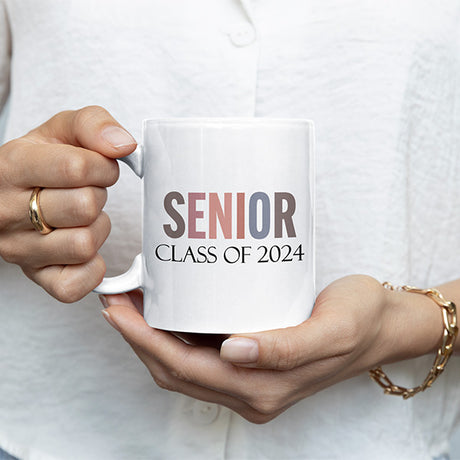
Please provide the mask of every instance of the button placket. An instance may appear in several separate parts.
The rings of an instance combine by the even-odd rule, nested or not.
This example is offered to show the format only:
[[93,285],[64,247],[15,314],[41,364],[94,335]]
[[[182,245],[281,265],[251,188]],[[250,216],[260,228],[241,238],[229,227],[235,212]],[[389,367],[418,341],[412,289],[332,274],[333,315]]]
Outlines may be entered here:
[[240,24],[236,24],[230,27],[229,33],[229,37],[231,41],[234,45],[238,47],[242,47],[250,45],[255,42],[256,38],[256,32],[254,26],[249,23],[242,23]]
[[204,425],[210,424],[216,420],[219,414],[220,408],[218,405],[199,401],[194,401],[192,408],[192,417],[193,421],[199,424]]

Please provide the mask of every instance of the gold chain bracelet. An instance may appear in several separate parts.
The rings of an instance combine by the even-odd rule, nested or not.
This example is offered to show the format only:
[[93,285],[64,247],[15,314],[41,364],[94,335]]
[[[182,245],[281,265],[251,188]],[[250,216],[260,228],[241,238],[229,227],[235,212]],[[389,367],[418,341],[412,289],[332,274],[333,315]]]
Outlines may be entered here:
[[400,287],[384,282],[384,287],[393,291],[404,291],[427,295],[441,308],[444,326],[442,340],[432,367],[425,380],[420,386],[413,388],[406,388],[395,385],[387,376],[380,366],[369,371],[370,377],[379,385],[383,388],[385,394],[402,396],[405,400],[430,387],[437,378],[444,370],[451,355],[452,355],[456,339],[458,334],[456,305],[452,301],[447,301],[439,291],[435,289],[421,289],[405,285]]

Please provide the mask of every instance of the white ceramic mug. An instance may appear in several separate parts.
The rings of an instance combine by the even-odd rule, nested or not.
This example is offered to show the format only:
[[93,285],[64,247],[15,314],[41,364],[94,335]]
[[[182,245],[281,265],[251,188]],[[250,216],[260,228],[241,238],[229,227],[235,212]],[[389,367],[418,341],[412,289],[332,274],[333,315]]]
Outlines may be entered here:
[[143,250],[126,274],[111,278],[105,278],[95,291],[104,294],[112,294],[142,288],[144,292],[144,317],[150,326],[166,330],[205,333],[231,333],[252,332],[296,325],[308,318],[314,303],[314,138],[312,122],[307,120],[284,119],[203,118],[199,119],[153,119],[143,121],[143,144],[124,160],[143,181]]

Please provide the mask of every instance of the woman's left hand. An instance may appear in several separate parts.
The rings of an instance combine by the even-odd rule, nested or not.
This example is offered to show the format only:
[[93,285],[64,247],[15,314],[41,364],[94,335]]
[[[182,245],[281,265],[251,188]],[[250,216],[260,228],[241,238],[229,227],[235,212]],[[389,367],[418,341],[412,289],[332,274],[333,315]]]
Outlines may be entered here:
[[191,345],[169,332],[151,328],[144,320],[142,314],[142,295],[139,290],[128,294],[105,296],[104,316],[123,336],[146,366],[157,384],[163,388],[185,394],[194,398],[226,406],[253,423],[266,423],[300,400],[339,382],[362,373],[378,365],[414,357],[436,350],[442,329],[442,322],[438,307],[425,296],[387,290],[375,279],[362,275],[352,275],[338,280],[329,285],[318,297],[311,317],[298,326],[257,333],[233,335],[222,343],[220,350],[212,346]]

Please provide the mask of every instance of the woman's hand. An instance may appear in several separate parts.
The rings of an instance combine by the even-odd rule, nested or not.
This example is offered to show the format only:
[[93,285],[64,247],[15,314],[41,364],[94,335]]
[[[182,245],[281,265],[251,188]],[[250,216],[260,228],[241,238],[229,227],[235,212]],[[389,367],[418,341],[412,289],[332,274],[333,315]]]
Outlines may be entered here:
[[369,276],[355,275],[336,280],[318,296],[311,318],[296,327],[257,333],[235,335],[224,341],[220,350],[209,346],[190,345],[168,332],[149,328],[142,316],[142,294],[138,291],[123,295],[106,296],[104,316],[120,332],[149,370],[158,385],[169,390],[180,392],[195,398],[227,406],[255,424],[268,422],[300,400],[339,382],[362,373],[378,365],[418,356],[436,350],[441,336],[442,322],[439,308],[425,296],[387,290],[378,282]]
[[[105,272],[105,264],[98,251],[110,232],[110,220],[102,210],[107,198],[106,187],[113,185],[118,179],[119,169],[115,159],[126,155],[133,151],[136,145],[134,139],[101,107],[92,106],[75,111],[61,112],[39,127],[20,138],[11,141],[0,147],[0,256],[6,261],[19,265],[27,276],[40,285],[53,296],[62,302],[73,302],[83,297],[101,282]],[[40,206],[45,222],[56,229],[47,235],[40,234],[33,228],[28,215],[29,200],[34,187],[41,187]]]

